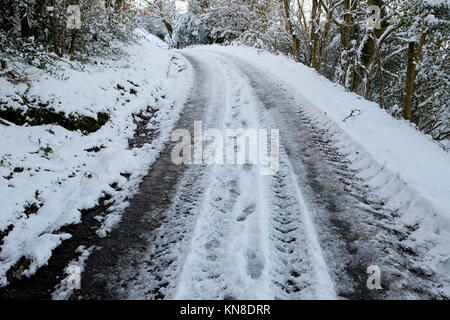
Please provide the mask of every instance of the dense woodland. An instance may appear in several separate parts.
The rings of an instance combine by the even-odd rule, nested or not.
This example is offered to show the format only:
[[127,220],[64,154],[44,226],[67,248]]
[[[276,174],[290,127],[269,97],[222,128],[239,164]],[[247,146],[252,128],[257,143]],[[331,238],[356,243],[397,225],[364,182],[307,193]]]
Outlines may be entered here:
[[[375,102],[399,119],[404,118],[416,124],[418,128],[438,141],[444,141],[450,139],[450,65],[449,61],[450,0],[191,0],[183,1],[167,0],[132,1],[94,0],[0,0],[0,58],[1,64],[0,77],[15,72],[16,81],[27,75],[19,70],[11,70],[19,60],[51,72],[56,60],[89,63],[90,57],[121,54],[114,43],[134,40],[132,31],[138,26],[144,27],[176,48],[199,44],[226,44],[239,43],[290,56],[294,59],[315,69],[322,75]],[[80,5],[83,23],[80,30],[66,29],[68,5]],[[367,19],[379,16],[379,25],[370,24]]]

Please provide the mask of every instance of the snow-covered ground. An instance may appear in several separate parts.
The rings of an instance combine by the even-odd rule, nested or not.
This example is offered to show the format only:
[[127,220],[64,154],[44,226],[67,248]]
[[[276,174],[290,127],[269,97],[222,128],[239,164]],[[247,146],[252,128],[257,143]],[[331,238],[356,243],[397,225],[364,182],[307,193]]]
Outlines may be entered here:
[[168,49],[169,47],[168,43],[167,43],[156,36],[140,28],[139,28],[135,30],[135,34],[142,37],[151,43],[152,43],[157,46],[164,49]]
[[[164,219],[158,228],[148,235],[149,251],[142,255],[139,276],[135,276],[135,266],[125,274],[132,280],[124,297],[136,299],[253,299],[394,298],[432,298],[449,296],[449,201],[448,197],[450,158],[439,146],[407,123],[393,119],[376,105],[345,91],[306,67],[285,58],[242,47],[201,46],[180,51],[195,67],[197,77],[204,86],[196,86],[192,94],[206,109],[205,127],[221,129],[228,128],[279,128],[281,137],[279,172],[274,176],[260,177],[257,166],[191,166],[185,173],[168,208],[162,208]],[[367,269],[371,264],[381,267],[384,291],[373,294],[366,286]],[[434,196],[428,188],[444,188]],[[411,154],[424,151],[426,155],[411,158]],[[355,108],[361,111],[348,118]]]
[[450,154],[444,150],[428,136],[417,130],[409,122],[392,118],[388,113],[380,109],[376,103],[372,103],[353,93],[348,92],[341,86],[333,83],[318,74],[312,69],[282,56],[277,56],[244,47],[228,47],[215,46],[197,48],[210,52],[220,53],[226,56],[236,58],[256,67],[269,77],[277,80],[304,103],[299,108],[303,109],[324,128],[333,133],[340,151],[347,155],[352,164],[351,168],[384,198],[388,200],[385,207],[394,211],[400,208],[405,213],[399,218],[399,222],[415,229],[407,244],[419,252],[426,254],[426,268],[441,275],[449,281],[450,277]]
[[[62,226],[80,222],[80,210],[94,207],[105,193],[113,196],[109,214],[101,218],[102,226],[97,233],[103,237],[120,218],[120,214],[126,206],[125,197],[135,190],[142,176],[148,169],[170,136],[173,126],[184,103],[184,96],[189,90],[189,68],[181,73],[171,61],[173,55],[169,51],[161,49],[147,40],[143,39],[125,49],[127,56],[116,61],[98,59],[96,63],[86,66],[83,71],[74,70],[61,61],[60,66],[63,70],[64,79],[54,77],[42,71],[27,69],[30,76],[30,86],[13,84],[0,77],[0,100],[10,107],[26,109],[19,103],[21,94],[32,100],[34,96],[39,101],[48,102],[57,112],[74,113],[96,118],[99,111],[110,114],[110,120],[99,130],[93,133],[67,130],[57,125],[33,126],[0,125],[0,230],[4,235],[0,251],[0,285],[7,285],[6,272],[24,256],[31,264],[24,270],[23,275],[31,275],[50,258],[53,249],[72,236],[58,232]],[[133,115],[141,112],[153,114],[149,126],[158,133],[157,138],[140,148],[129,149],[129,139],[133,137],[136,127]]]
[[[394,119],[374,103],[369,102],[320,76],[311,69],[286,58],[243,47],[200,46],[180,51],[168,51],[154,36],[144,35],[145,40],[126,48],[127,58],[86,67],[82,72],[65,67],[65,81],[40,72],[33,75],[30,89],[25,85],[13,85],[0,77],[1,99],[12,106],[21,107],[13,98],[21,93],[47,101],[58,111],[96,117],[99,112],[107,112],[112,118],[95,133],[72,132],[55,125],[28,127],[0,124],[0,198],[1,202],[0,229],[5,234],[0,253],[0,284],[6,285],[6,272],[24,256],[32,262],[22,274],[29,275],[47,262],[53,249],[71,236],[57,232],[63,225],[80,222],[80,210],[94,207],[104,193],[112,194],[110,213],[100,219],[103,223],[97,234],[104,237],[118,221],[128,202],[124,199],[134,193],[149,167],[164,149],[184,106],[205,109],[204,119],[206,127],[221,129],[230,128],[279,129],[283,138],[280,150],[280,170],[275,176],[261,177],[258,166],[191,166],[176,185],[176,191],[169,207],[159,208],[165,215],[156,231],[141,236],[149,240],[149,248],[142,258],[142,269],[128,286],[127,298],[287,298],[335,298],[347,290],[341,282],[356,280],[337,276],[354,256],[339,248],[352,244],[361,259],[371,249],[388,257],[379,263],[393,262],[403,267],[390,297],[423,297],[429,294],[410,289],[436,283],[421,277],[421,272],[439,277],[439,283],[431,289],[431,296],[450,296],[450,156],[428,137],[405,121]],[[149,126],[159,134],[141,148],[129,148],[129,140],[135,134],[136,124],[132,115],[142,111],[153,116]],[[344,244],[346,235],[324,234],[324,230],[338,229],[338,225],[327,225],[326,216],[336,213],[338,219],[351,219],[349,231],[356,231],[361,239]],[[407,254],[399,253],[397,234],[403,237],[401,248],[414,253],[414,261],[406,265]],[[321,175],[327,174],[314,169],[329,170],[330,185]],[[325,195],[332,200],[327,208],[322,202]],[[144,213],[150,222],[157,213]],[[316,183],[319,191],[315,194],[310,184]],[[371,192],[367,197],[359,191],[365,188]],[[85,253],[79,260],[80,265],[91,252]],[[420,281],[414,285],[408,284],[408,278]],[[63,287],[57,297],[67,297]],[[121,268],[137,268],[130,264]],[[421,271],[412,274],[413,267]]]
[[[153,235],[148,253],[142,257],[142,269],[139,276],[129,286],[128,299],[152,299],[156,298],[175,299],[302,299],[336,298],[332,281],[328,273],[315,230],[295,180],[287,155],[281,149],[280,174],[273,176],[261,176],[261,165],[229,165],[191,166],[179,184],[178,191],[167,211],[167,219]],[[201,65],[199,76],[210,90],[206,92],[203,87],[196,87],[192,95],[205,100],[205,109],[204,128],[216,128],[220,130],[239,128],[251,129],[260,128],[273,128],[274,124],[264,111],[250,84],[236,67],[225,60],[199,50],[186,50],[182,52]]]

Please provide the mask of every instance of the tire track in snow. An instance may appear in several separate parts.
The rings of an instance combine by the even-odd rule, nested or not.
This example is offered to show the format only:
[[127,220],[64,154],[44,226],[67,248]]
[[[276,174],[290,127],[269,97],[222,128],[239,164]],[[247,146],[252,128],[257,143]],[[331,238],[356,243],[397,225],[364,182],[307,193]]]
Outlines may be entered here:
[[[243,196],[242,191],[239,187],[243,180],[239,175],[240,171],[236,166],[223,166],[215,165],[211,168],[213,173],[209,182],[194,233],[188,256],[180,278],[175,298],[194,299],[224,299],[249,298],[245,283],[249,274],[257,276],[255,269],[243,268],[248,265],[246,257],[236,245],[242,235],[236,232],[237,225],[232,217]],[[223,65],[219,65],[227,74],[226,85],[230,87],[230,93],[223,102],[224,114],[222,129],[236,127],[237,124],[242,124],[241,106],[242,86],[236,86],[240,79],[234,75]],[[238,220],[243,221],[246,217],[241,215]],[[247,210],[247,214],[252,214],[251,210]],[[233,253],[237,249],[238,254]]]
[[275,287],[274,298],[279,299],[336,299],[334,284],[328,272],[328,267],[325,261],[318,239],[317,233],[304,199],[302,192],[297,183],[297,179],[285,151],[281,149],[280,171],[274,178],[270,185],[271,196],[270,201],[273,207],[272,216],[272,231],[270,236],[273,243],[273,250],[276,262],[272,277]]
[[186,256],[185,250],[189,245],[192,231],[194,228],[198,213],[198,204],[201,200],[205,176],[195,170],[188,170],[179,185],[177,193],[174,198],[171,206],[164,213],[164,218],[159,228],[153,232],[147,240],[151,245],[146,254],[142,256],[142,262],[143,266],[138,277],[135,281],[131,281],[128,285],[130,289],[127,294],[129,299],[160,299],[169,298],[174,286],[175,281]]
[[[122,299],[128,296],[131,289],[136,286],[136,291],[143,286],[145,288],[146,284],[139,281],[141,270],[148,255],[149,242],[162,224],[167,222],[170,218],[167,214],[173,203],[173,198],[177,196],[177,191],[183,184],[188,191],[183,194],[184,198],[181,202],[186,205],[177,211],[180,215],[186,213],[190,204],[197,202],[197,197],[201,197],[202,190],[191,190],[190,186],[202,186],[197,183],[207,171],[199,171],[192,179],[186,172],[190,169],[185,166],[178,166],[172,163],[171,154],[175,143],[168,143],[143,180],[139,187],[139,192],[130,200],[130,204],[124,213],[122,220],[116,229],[105,238],[99,240],[98,246],[102,249],[95,251],[87,261],[85,271],[82,276],[83,284],[81,290],[74,292],[71,299]],[[184,108],[177,124],[178,128],[192,129],[193,122],[202,118],[206,111],[209,101],[208,92],[211,92],[209,85],[203,78],[202,73],[208,71],[203,69],[203,65],[196,65],[195,61],[190,61],[194,68],[194,85],[198,90],[197,94],[191,95]],[[164,292],[165,281],[155,283],[154,287],[160,287]],[[169,259],[161,259],[161,267],[159,271],[163,270],[164,263],[170,264]],[[159,275],[155,272],[155,279],[163,279]],[[144,293],[138,298],[145,299]],[[183,229],[190,225],[185,223]]]
[[[187,170],[177,187],[177,193],[171,201],[170,207],[163,212],[164,219],[159,228],[150,234],[147,240],[149,247],[146,254],[142,256],[144,267],[139,271],[139,275],[128,286],[127,298],[142,299],[173,299],[180,275],[192,251],[191,244],[193,240],[193,234],[198,222],[199,217],[202,213],[202,204],[210,188],[212,172],[211,167],[201,165],[199,166],[190,166]],[[184,55],[195,69],[196,75],[196,82],[188,106],[195,109],[205,106],[205,115],[201,118],[190,120],[194,121],[203,119],[205,125],[215,127],[217,122],[221,122],[223,112],[222,108],[222,102],[227,93],[223,89],[223,80],[220,72],[216,71],[214,62],[205,63],[190,55]],[[187,124],[183,129],[190,128],[193,124]],[[214,246],[213,240],[210,246]]]
[[[268,299],[279,298],[292,299],[318,297],[331,298],[335,297],[331,280],[312,224],[299,189],[295,181],[292,169],[284,152],[281,166],[283,171],[272,177],[260,177],[259,166],[246,165],[242,166],[214,167],[214,181],[203,206],[193,241],[192,251],[187,261],[176,298],[193,299]],[[235,99],[229,107],[226,102],[225,113],[229,116],[224,119],[227,127],[269,128],[261,123],[258,108],[261,104],[245,77],[233,64],[216,57],[224,64]],[[222,196],[218,196],[216,189],[226,193]],[[240,188],[236,189],[236,177],[238,177]],[[231,221],[230,214],[236,218]]]
[[105,248],[88,261],[88,273],[82,277],[91,287],[83,289],[77,297],[85,298],[188,299],[293,299],[336,298],[336,293],[343,298],[380,298],[382,294],[367,292],[365,267],[380,258],[380,250],[389,250],[389,262],[403,268],[417,283],[410,288],[409,297],[427,295],[428,285],[419,269],[416,274],[411,274],[410,255],[395,251],[403,245],[385,233],[391,233],[400,238],[407,238],[409,233],[392,224],[382,203],[357,181],[345,160],[331,143],[330,135],[298,107],[302,100],[288,93],[285,87],[258,70],[235,59],[196,49],[182,52],[195,70],[196,84],[177,127],[191,129],[193,121],[204,119],[205,128],[280,128],[284,133],[280,150],[280,171],[274,176],[260,176],[258,165],[177,167],[171,163],[170,156],[173,144],[169,144],[146,178],[117,231],[104,241]]
[[[186,116],[180,124],[189,129],[203,107],[207,109],[204,128],[281,128],[280,171],[273,176],[260,176],[258,165],[237,165],[191,166],[169,179],[178,179],[172,195],[159,180],[165,179],[165,170],[170,167],[170,148],[161,156],[167,164],[156,162],[150,181],[158,191],[151,190],[143,201],[151,206],[140,221],[144,224],[157,224],[156,228],[138,231],[141,239],[148,246],[125,258],[115,267],[114,284],[120,283],[123,289],[114,289],[113,297],[121,296],[142,299],[279,299],[336,298],[335,289],[339,296],[347,298],[377,298],[365,288],[365,267],[377,259],[370,249],[381,244],[370,236],[390,224],[383,222],[386,213],[378,199],[368,196],[369,191],[355,182],[354,173],[330,143],[327,132],[315,126],[314,121],[296,108],[299,99],[288,94],[285,88],[263,74],[222,55],[198,53],[196,49],[184,51],[185,56],[195,68],[197,77],[195,89],[185,111]],[[392,263],[404,264],[406,260],[400,258]],[[392,240],[387,238],[381,245],[390,245]],[[158,196],[166,197],[161,206]],[[399,232],[393,227],[391,232]]]
[[[265,108],[276,123],[283,128],[282,139],[298,186],[302,186],[302,190],[306,203],[313,213],[311,220],[317,227],[320,242],[339,296],[351,299],[385,299],[398,298],[429,299],[442,298],[439,293],[440,280],[421,266],[422,257],[408,246],[412,230],[398,221],[397,217],[401,216],[408,206],[393,211],[385,207],[385,203],[396,202],[397,195],[370,188],[365,177],[368,173],[351,169],[351,161],[354,157],[355,149],[348,140],[340,141],[332,126],[323,125],[322,116],[300,94],[294,90],[279,77],[236,57],[221,53],[220,55],[236,65],[248,78]],[[369,290],[366,286],[367,275],[366,268],[371,265],[379,265],[382,271],[382,290]],[[375,179],[386,179],[382,171]]]
[[[243,167],[232,165],[214,165],[212,169],[213,173],[207,190],[194,234],[189,255],[180,278],[175,298],[184,299],[248,299],[257,297],[255,284],[261,276],[263,264],[258,245],[259,241],[253,242],[250,248],[242,250],[247,247],[246,241],[242,241],[242,236],[249,233],[238,226],[256,211],[256,202],[250,199],[248,180],[248,176],[257,171],[250,166]],[[220,62],[219,65],[226,77],[225,85],[228,93],[223,103],[224,116],[221,128],[235,128],[250,124],[249,120],[242,112],[242,105],[248,104],[249,100],[243,99],[242,87],[246,85],[229,67]],[[260,232],[257,223],[251,224],[251,234],[257,239]]]
[[[324,259],[315,228],[312,222],[301,191],[297,183],[296,175],[281,143],[280,148],[280,171],[273,176],[262,177],[257,174],[253,179],[259,186],[259,208],[265,216],[266,229],[264,236],[268,238],[264,254],[269,262],[267,266],[266,275],[269,286],[265,298],[276,299],[335,298],[334,285],[328,273],[328,269]],[[251,85],[248,77],[229,60],[224,61],[245,81],[249,95],[253,98],[253,103],[247,105],[246,112],[253,117],[247,121],[257,128],[277,128],[270,115],[265,109],[265,101],[261,101]]]

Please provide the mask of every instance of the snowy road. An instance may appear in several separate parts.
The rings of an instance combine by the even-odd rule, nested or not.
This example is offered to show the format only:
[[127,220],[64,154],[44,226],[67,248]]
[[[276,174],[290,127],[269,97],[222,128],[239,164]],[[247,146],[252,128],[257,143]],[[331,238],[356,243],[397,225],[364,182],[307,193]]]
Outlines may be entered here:
[[[312,114],[302,109],[306,103],[300,92],[294,90],[273,75],[234,56],[207,49],[189,49],[180,52],[193,67],[195,79],[194,88],[176,127],[192,130],[194,121],[202,120],[204,127],[222,129],[231,128],[280,129],[279,172],[272,176],[261,176],[259,165],[207,165],[175,166],[170,157],[174,144],[169,144],[155,163],[141,185],[139,193],[131,200],[120,225],[98,245],[103,248],[92,253],[85,266],[82,289],[71,298],[202,299],[310,299],[437,298],[439,279],[420,268],[421,255],[402,244],[412,231],[395,221],[395,213],[384,207],[384,201],[349,165],[347,158],[335,145],[332,132],[321,127]],[[367,267],[377,265],[382,271],[382,290],[367,289]]]

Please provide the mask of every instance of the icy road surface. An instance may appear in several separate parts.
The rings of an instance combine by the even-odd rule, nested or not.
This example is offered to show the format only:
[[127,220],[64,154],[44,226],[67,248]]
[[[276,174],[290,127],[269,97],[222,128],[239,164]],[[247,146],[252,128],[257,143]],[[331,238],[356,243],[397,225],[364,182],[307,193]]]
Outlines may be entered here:
[[[195,80],[194,88],[176,127],[192,130],[193,122],[202,120],[204,128],[280,128],[280,171],[272,176],[261,176],[258,165],[206,165],[176,166],[170,161],[174,143],[169,143],[142,183],[139,192],[131,201],[118,228],[98,244],[102,249],[91,253],[82,276],[82,290],[74,293],[71,298],[144,299],[329,299],[442,298],[442,278],[423,267],[424,256],[405,244],[414,229],[396,221],[406,209],[400,206],[395,211],[384,205],[388,201],[349,165],[348,154],[343,154],[335,144],[332,130],[321,125],[310,112],[302,107],[307,104],[301,95],[266,71],[256,68],[238,57],[222,53],[218,50],[190,49],[180,52],[193,68]],[[373,264],[381,268],[381,290],[367,289],[367,268]]]

